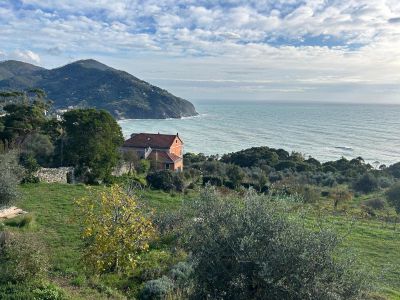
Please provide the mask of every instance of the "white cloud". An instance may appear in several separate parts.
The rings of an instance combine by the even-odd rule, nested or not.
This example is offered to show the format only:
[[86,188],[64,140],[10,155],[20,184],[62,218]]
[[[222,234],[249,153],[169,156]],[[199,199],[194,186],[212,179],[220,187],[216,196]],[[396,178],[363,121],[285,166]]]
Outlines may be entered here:
[[40,56],[36,53],[30,50],[19,50],[19,49],[14,51],[9,55],[11,59],[12,58],[13,58],[27,62],[38,64],[40,63]]
[[[393,94],[400,92],[400,4],[399,0],[272,0],[234,0],[230,1],[156,0],[141,1],[137,0],[97,0],[89,1],[67,0],[60,1],[40,0],[21,0],[22,5],[16,8],[11,0],[0,3],[1,27],[0,43],[6,55],[32,62],[47,65],[65,64],[72,57],[98,57],[114,63],[131,72],[151,79],[153,73],[167,72],[167,76],[176,78],[176,82],[162,81],[186,96],[190,94],[189,86],[211,94],[216,85],[228,86],[233,92],[227,91],[223,96],[240,93],[240,89],[249,94],[252,89],[260,97],[275,97],[279,91],[302,91],[302,94],[321,92],[313,96],[319,97],[322,92],[332,95],[336,92],[343,96],[342,90],[357,89],[361,86],[368,86],[368,90],[387,89],[388,84],[399,87],[391,89]],[[180,90],[178,84],[184,84],[187,90]],[[179,78],[186,78],[193,81],[184,83]],[[270,96],[267,91],[275,91]]]

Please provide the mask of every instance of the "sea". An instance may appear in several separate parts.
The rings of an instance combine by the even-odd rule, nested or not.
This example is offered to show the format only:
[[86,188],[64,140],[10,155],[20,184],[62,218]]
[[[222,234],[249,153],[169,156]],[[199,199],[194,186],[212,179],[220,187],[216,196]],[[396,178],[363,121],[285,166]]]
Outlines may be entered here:
[[126,138],[131,134],[140,132],[174,134],[178,133],[184,142],[185,152],[189,152],[220,155],[256,146],[265,146],[299,152],[307,157],[311,156],[323,162],[338,159],[344,157],[349,159],[361,156],[367,162],[376,167],[382,164],[389,165],[400,161],[400,105],[382,104],[295,103],[238,101],[199,101],[194,103],[199,115],[180,119],[166,119],[162,120],[146,119],[127,119],[118,121]]

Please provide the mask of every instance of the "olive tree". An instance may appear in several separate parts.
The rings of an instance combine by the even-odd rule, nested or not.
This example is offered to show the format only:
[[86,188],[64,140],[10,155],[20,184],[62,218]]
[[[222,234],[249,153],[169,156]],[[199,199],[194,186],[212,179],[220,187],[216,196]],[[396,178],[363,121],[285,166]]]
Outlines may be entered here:
[[300,220],[296,221],[293,216],[289,217],[278,203],[270,198],[250,193],[245,198],[224,198],[208,188],[199,200],[192,202],[194,217],[185,229],[186,234],[185,247],[191,254],[194,265],[193,270],[194,291],[192,297],[198,299],[362,299],[365,289],[363,275],[353,268],[354,261],[339,253],[338,247],[342,240],[328,230],[307,230]]
[[390,187],[386,193],[386,197],[390,205],[392,205],[395,209],[398,215],[400,215],[400,183],[396,183],[398,184],[394,184],[391,188]]
[[23,169],[18,165],[16,153],[12,152],[8,152],[8,153],[0,155],[0,208],[9,205],[17,198],[18,194],[17,187],[21,179]]

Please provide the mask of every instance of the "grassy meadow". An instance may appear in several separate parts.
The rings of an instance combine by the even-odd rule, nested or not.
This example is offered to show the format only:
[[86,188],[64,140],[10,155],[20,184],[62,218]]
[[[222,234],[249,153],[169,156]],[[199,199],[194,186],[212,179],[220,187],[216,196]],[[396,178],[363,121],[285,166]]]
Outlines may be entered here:
[[[73,201],[87,194],[89,189],[100,190],[107,187],[89,187],[82,185],[48,184],[22,184],[21,191],[21,197],[17,205],[28,212],[32,217],[32,221],[29,225],[19,229],[13,223],[8,226],[11,230],[23,230],[36,232],[43,241],[48,250],[51,265],[49,280],[62,288],[71,299],[123,299],[136,296],[142,280],[152,276],[151,272],[161,274],[167,271],[169,266],[177,262],[185,254],[177,253],[171,253],[170,248],[159,242],[152,246],[150,251],[142,256],[142,261],[131,278],[120,278],[117,274],[98,277],[88,276],[80,260],[82,243],[80,239],[79,225]],[[400,299],[400,227],[395,229],[393,223],[388,223],[376,217],[367,218],[362,216],[358,203],[366,199],[356,198],[338,211],[333,211],[331,204],[326,198],[319,207],[312,207],[307,217],[311,222],[320,221],[323,226],[329,226],[335,229],[344,239],[344,246],[356,254],[363,267],[375,276],[371,283],[374,287],[375,299]],[[172,194],[160,191],[144,190],[139,198],[156,212],[161,211],[168,212],[179,208],[183,200],[194,197],[195,193],[187,195],[176,193]]]

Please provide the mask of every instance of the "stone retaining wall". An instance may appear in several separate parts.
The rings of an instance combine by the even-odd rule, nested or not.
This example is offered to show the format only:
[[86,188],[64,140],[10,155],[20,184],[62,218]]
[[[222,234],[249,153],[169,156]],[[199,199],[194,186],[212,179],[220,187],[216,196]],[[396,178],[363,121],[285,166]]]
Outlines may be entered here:
[[39,178],[40,182],[53,183],[68,183],[73,180],[72,179],[73,173],[73,168],[71,167],[62,167],[58,168],[42,168],[38,171],[36,176]]

